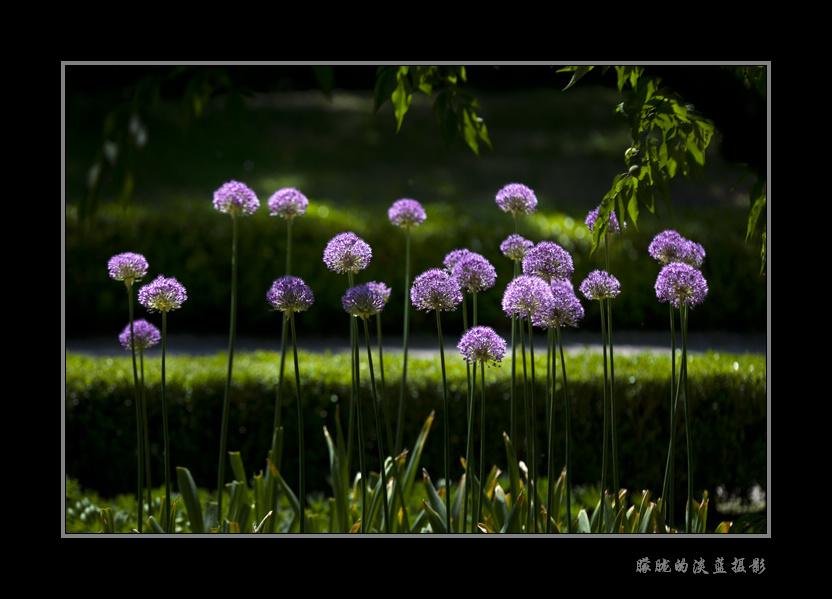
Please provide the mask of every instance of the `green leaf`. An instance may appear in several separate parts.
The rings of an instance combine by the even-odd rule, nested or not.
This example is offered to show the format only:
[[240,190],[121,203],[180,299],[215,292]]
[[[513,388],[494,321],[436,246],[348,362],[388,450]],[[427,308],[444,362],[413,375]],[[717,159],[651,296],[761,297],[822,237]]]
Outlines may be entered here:
[[507,434],[504,431],[503,435],[507,456],[507,461],[509,473],[510,487],[510,503],[515,502],[519,496],[522,488],[517,458],[511,442]]
[[500,532],[502,533],[515,534],[523,532],[523,528],[526,501],[525,490],[521,490],[519,495],[516,500],[507,519]]
[[[427,495],[429,504],[433,511],[441,517],[443,524],[443,532],[447,532],[444,523],[446,519],[446,508],[443,500],[433,485],[431,480],[426,470],[422,469],[425,488]],[[448,492],[448,488],[444,491]]]
[[443,534],[447,532],[444,518],[423,499],[422,504],[428,521],[434,533]]
[[585,509],[581,509],[578,515],[577,520],[577,529],[579,533],[591,533],[592,531],[590,520],[587,513]]
[[187,468],[177,467],[176,470],[179,490],[184,502],[187,516],[190,522],[190,528],[193,533],[200,534],[205,532],[202,512],[199,501],[197,487],[190,472]]
[[588,65],[581,65],[579,66],[570,66],[560,69],[555,72],[572,72],[573,74],[571,80],[564,89],[564,92],[576,83],[584,76],[594,68],[594,66]]

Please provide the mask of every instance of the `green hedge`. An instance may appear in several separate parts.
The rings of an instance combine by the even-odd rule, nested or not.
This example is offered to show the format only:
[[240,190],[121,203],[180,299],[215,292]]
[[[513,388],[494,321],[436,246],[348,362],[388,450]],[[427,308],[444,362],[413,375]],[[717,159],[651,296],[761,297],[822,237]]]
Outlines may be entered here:
[[[689,355],[695,494],[724,485],[727,490],[766,487],[767,465],[766,357],[754,354],[732,355],[710,353]],[[131,361],[128,357],[102,358],[66,354],[65,472],[105,496],[131,491],[135,485],[135,411]],[[621,485],[636,493],[647,488],[656,496],[662,483],[668,440],[669,356],[648,353],[615,355],[618,450]],[[216,482],[220,421],[228,357],[221,354],[210,357],[169,356],[165,366],[171,440],[171,466],[189,467],[199,485],[212,489]],[[262,471],[271,439],[279,355],[273,352],[236,352],[227,449],[240,452],[250,474]],[[344,421],[349,400],[349,363],[346,355],[300,353],[300,361],[309,489],[331,493],[326,478],[328,463],[323,427],[333,432],[337,407]],[[567,353],[567,371],[572,413],[574,484],[595,484],[600,480],[603,367],[600,354],[588,352]],[[435,410],[432,430],[421,463],[437,481],[443,474],[441,370],[438,359],[409,356],[404,445],[412,443],[425,420]],[[486,462],[506,470],[502,433],[510,430],[509,398],[510,365],[508,360],[500,367],[486,370]],[[462,474],[459,459],[464,456],[466,367],[454,349],[445,347],[450,398],[452,477]],[[145,359],[155,486],[163,480],[161,452],[160,361],[157,357]],[[289,482],[297,478],[294,372],[288,359],[282,413],[285,435],[283,472]],[[545,353],[538,351],[536,400],[541,472],[545,474]],[[392,403],[391,419],[394,427],[401,372],[401,353],[384,351],[386,395]],[[368,463],[377,468],[367,359],[362,353],[362,398],[369,430],[366,443]],[[563,397],[558,373],[556,401],[556,454],[557,467],[563,466]],[[684,485],[686,469],[682,419],[677,467],[678,479]],[[376,381],[380,381],[379,363],[374,355]],[[522,436],[515,441],[524,460]]]

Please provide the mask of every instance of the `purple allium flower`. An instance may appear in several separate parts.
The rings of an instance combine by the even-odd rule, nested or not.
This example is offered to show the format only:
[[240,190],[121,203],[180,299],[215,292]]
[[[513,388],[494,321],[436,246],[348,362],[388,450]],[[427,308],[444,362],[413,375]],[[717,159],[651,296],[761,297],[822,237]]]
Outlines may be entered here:
[[451,311],[455,309],[462,300],[462,293],[458,281],[444,269],[432,268],[416,277],[411,288],[411,302],[417,309],[426,310]]
[[483,256],[474,252],[469,252],[455,263],[451,272],[452,276],[456,278],[462,288],[471,293],[482,291],[490,288],[494,285],[496,278],[496,271],[492,264]]
[[700,244],[687,240],[674,230],[666,230],[656,235],[648,247],[648,251],[653,258],[664,265],[675,262],[684,262],[696,268],[700,267],[705,257],[705,250]]
[[136,282],[140,281],[147,273],[148,267],[148,263],[144,256],[140,254],[129,252],[114,255],[108,262],[109,276],[115,280],[122,281],[129,286]]
[[522,261],[527,251],[535,245],[531,240],[528,240],[517,234],[511,234],[500,244],[500,249],[505,256],[514,261]]
[[307,310],[314,303],[314,296],[310,287],[301,279],[294,276],[288,275],[274,280],[266,295],[267,301],[275,310],[279,310],[285,312],[287,316],[296,312],[301,312]]
[[553,307],[553,297],[551,287],[547,282],[538,276],[530,275],[520,275],[511,281],[507,287],[502,300],[502,307],[507,316],[515,315],[530,319],[538,312],[549,312]]
[[505,212],[511,212],[515,217],[519,214],[531,214],[535,212],[537,205],[537,200],[533,191],[525,185],[517,183],[510,183],[502,188],[496,196],[495,200],[499,208]]
[[[621,233],[621,228],[615,212],[614,210],[610,212],[607,228],[608,232],[613,233]],[[589,212],[585,220],[586,225],[590,231],[593,231],[595,223],[598,217],[600,206]],[[625,227],[626,229],[626,222]]]
[[457,347],[464,358],[469,362],[481,362],[482,364],[498,366],[505,354],[507,345],[505,340],[490,327],[484,326],[476,326],[465,332]]
[[538,276],[549,282],[555,279],[569,279],[574,271],[572,257],[568,252],[555,242],[547,241],[542,241],[527,251],[522,263],[524,274]]
[[385,306],[388,301],[391,294],[391,289],[387,285],[382,282],[373,281],[368,284],[373,290],[381,295]]
[[554,279],[551,284],[553,303],[552,310],[536,312],[533,317],[533,324],[542,328],[571,326],[578,327],[578,321],[584,317],[584,309],[576,295],[570,281],[559,279]]
[[418,201],[411,199],[400,199],[393,203],[388,212],[389,219],[392,224],[404,228],[419,226],[426,218],[426,214],[422,206]]
[[674,307],[678,308],[682,305],[693,307],[704,301],[708,291],[707,283],[702,274],[699,270],[688,264],[680,262],[674,262],[663,266],[656,280],[655,287],[657,298],[662,302],[669,301]]
[[579,288],[586,298],[592,300],[596,300],[611,299],[617,297],[620,293],[620,283],[615,277],[605,271],[597,270],[593,270],[581,284]]
[[456,249],[446,254],[443,260],[443,265],[449,273],[452,273],[454,268],[457,263],[467,255],[471,253],[469,249]]
[[681,261],[695,268],[700,268],[705,258],[705,251],[702,245],[688,240],[686,250],[683,255]]
[[151,312],[158,311],[163,312],[167,312],[181,307],[182,303],[188,299],[186,290],[182,284],[177,281],[175,277],[165,278],[162,274],[152,282],[140,288],[138,295],[138,301]]
[[379,292],[377,288],[369,283],[366,283],[349,288],[346,293],[342,298],[342,305],[345,311],[353,316],[360,317],[365,319],[380,312],[384,307],[385,303],[383,295]]
[[[140,351],[151,347],[159,343],[161,339],[161,334],[157,327],[156,327],[144,319],[138,319],[133,322],[133,328],[132,337],[135,343],[135,349]],[[131,350],[131,327],[129,322],[119,336],[119,341],[125,350]]]
[[268,201],[268,205],[270,210],[270,216],[279,216],[290,220],[297,216],[301,216],[305,214],[309,203],[305,195],[295,188],[289,187],[278,190],[272,195]]
[[340,273],[356,273],[368,266],[372,257],[371,247],[362,239],[352,232],[347,232],[336,235],[329,241],[324,251],[323,260],[330,270]]
[[245,215],[250,215],[259,207],[260,203],[255,193],[247,186],[243,183],[232,180],[224,184],[214,192],[213,202],[216,209],[222,212],[231,214],[233,216],[238,214]]

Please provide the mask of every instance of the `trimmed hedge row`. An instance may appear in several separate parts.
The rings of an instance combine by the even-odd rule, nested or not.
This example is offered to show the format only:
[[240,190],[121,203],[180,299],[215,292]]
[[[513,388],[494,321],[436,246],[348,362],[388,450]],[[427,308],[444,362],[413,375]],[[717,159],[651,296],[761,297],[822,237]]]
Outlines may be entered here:
[[[723,484],[729,491],[767,484],[767,404],[765,355],[731,354],[689,354],[695,495]],[[105,496],[132,491],[136,482],[136,430],[132,365],[129,357],[103,358],[66,354],[65,457],[66,473]],[[669,355],[648,352],[615,357],[618,452],[621,485],[635,493],[648,488],[655,498],[660,493],[669,440]],[[172,467],[187,466],[199,486],[214,487],[227,357],[221,353],[210,357],[169,356],[165,365]],[[239,451],[250,474],[265,470],[273,423],[279,353],[261,351],[235,353],[228,451]],[[304,409],[308,488],[329,495],[327,451],[322,427],[334,434],[336,413],[345,425],[349,401],[349,356],[301,352],[299,362]],[[597,484],[601,476],[602,356],[591,352],[567,353],[566,362],[572,415],[574,484]],[[436,413],[421,463],[436,481],[443,477],[442,414],[442,383],[439,360],[408,356],[408,392],[404,415],[404,447],[413,442],[430,413]],[[486,464],[506,468],[502,434],[510,430],[510,360],[504,360],[502,367],[486,369]],[[450,403],[452,478],[460,477],[466,430],[466,365],[451,348],[446,347],[446,366]],[[150,422],[154,485],[163,480],[160,398],[160,361],[155,357],[144,361]],[[296,405],[292,361],[288,360],[280,414],[285,428],[283,471],[287,481],[297,481]],[[546,471],[545,407],[547,366],[544,351],[536,353],[536,410],[540,474]],[[401,352],[384,352],[384,381],[391,425],[395,427],[401,371]],[[377,469],[368,364],[364,352],[360,373],[368,433],[365,445],[368,464]],[[563,396],[558,363],[555,461],[563,466]],[[677,480],[684,486],[686,469],[684,422],[680,417]],[[514,442],[520,457],[527,461],[522,434]],[[375,380],[380,384],[379,357],[374,355]],[[477,406],[481,396],[477,374]]]

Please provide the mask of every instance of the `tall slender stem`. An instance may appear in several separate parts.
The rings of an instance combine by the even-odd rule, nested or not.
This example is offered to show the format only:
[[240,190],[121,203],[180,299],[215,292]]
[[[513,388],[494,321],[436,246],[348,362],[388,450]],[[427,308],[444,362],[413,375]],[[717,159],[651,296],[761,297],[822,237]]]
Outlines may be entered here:
[[676,309],[669,303],[670,317],[671,345],[670,410],[670,438],[662,494],[662,510],[667,524],[671,529],[673,526],[673,490],[675,439],[676,417],[676,375],[675,371],[676,363],[675,330],[674,314]]
[[682,306],[682,363],[680,368],[684,387],[686,440],[687,452],[687,495],[686,528],[686,532],[692,532],[693,497],[692,462],[693,445],[691,435],[690,410],[690,399],[688,386],[686,344],[687,339],[688,317],[688,305]]
[[558,328],[557,333],[557,339],[560,352],[563,380],[565,416],[565,442],[566,486],[566,505],[567,533],[571,533],[571,422],[570,403],[568,393],[563,347],[560,330]]
[[[531,447],[531,441],[530,437],[531,433],[531,427],[529,420],[531,417],[531,410],[529,404],[528,383],[525,353],[525,336],[523,326],[524,321],[522,316],[517,317],[519,335],[521,348],[521,357],[523,369],[523,384],[524,406],[524,419],[526,431],[525,439],[526,453],[526,459],[530,461]],[[532,511],[531,494],[531,490],[527,489],[526,495],[528,504],[526,532],[531,532],[531,515]],[[530,482],[527,477],[527,487]]]
[[409,324],[410,302],[409,294],[410,286],[410,248],[411,244],[410,237],[410,227],[405,227],[405,277],[404,282],[403,339],[402,370],[396,434],[395,450],[394,455],[398,455],[402,452],[404,407],[406,392],[407,366],[408,350]]
[[547,365],[550,375],[551,393],[547,396],[548,414],[548,482],[547,487],[548,491],[547,504],[546,533],[550,532],[552,519],[557,519],[558,514],[551,512],[554,505],[554,475],[555,471],[554,454],[555,409],[554,400],[554,392],[556,381],[556,357],[552,349],[556,326],[550,326],[548,332],[549,345],[548,356],[552,360],[547,360]]
[[371,348],[369,338],[369,326],[366,318],[363,318],[370,375],[370,380],[373,399],[373,407],[380,467],[381,486],[383,502],[383,512],[385,533],[390,533],[389,509],[387,492],[386,473],[384,454],[378,407],[378,400],[376,394],[376,390]]
[[128,309],[129,315],[130,337],[136,408],[137,423],[137,445],[138,467],[137,494],[138,506],[137,529],[141,534],[143,526],[143,482],[145,463],[144,441],[142,411],[142,397],[139,385],[139,381],[136,360],[136,352],[134,330],[134,311],[133,304],[132,283],[126,285],[128,296]]
[[171,532],[173,529],[172,520],[173,520],[170,508],[171,491],[170,470],[169,433],[167,410],[165,378],[166,380],[166,331],[167,311],[162,311],[162,328],[161,379],[161,391],[163,426],[164,458],[165,510],[163,521],[165,532]]
[[[473,492],[474,487],[472,463],[473,443],[474,403],[474,392],[476,372],[476,362],[473,363],[473,382],[471,378],[471,363],[467,364],[469,376],[469,381],[467,397],[467,431],[466,442],[465,471],[467,495],[470,496],[472,507],[472,532],[474,532],[476,527],[475,499]],[[467,525],[467,506],[468,500],[463,501],[462,531],[465,532]]]
[[147,497],[148,510],[152,504],[152,496],[150,451],[149,430],[146,391],[144,376],[144,351],[140,351],[140,371],[141,383],[142,409],[143,426],[145,466],[146,479],[145,486]]
[[611,319],[611,299],[606,299],[607,317],[607,321],[606,326],[609,345],[609,358],[610,380],[609,384],[610,402],[610,415],[612,458],[613,486],[614,500],[617,512],[620,508],[618,468],[616,422],[615,391],[614,356]]
[[232,245],[231,306],[229,336],[227,373],[223,405],[218,472],[218,481],[217,485],[218,501],[217,522],[219,527],[222,521],[222,510],[227,437],[229,404],[230,404],[230,393],[233,365],[234,344],[236,332],[237,275],[237,219],[232,212]]
[[485,467],[484,463],[485,429],[485,387],[484,376],[485,364],[483,363],[480,368],[481,374],[481,391],[482,397],[480,407],[480,445],[479,468],[479,483],[478,487],[479,491],[476,495],[476,505],[475,532],[479,532],[478,524],[480,520],[481,514],[482,502],[485,496]]
[[299,518],[300,532],[302,535],[305,531],[306,482],[305,469],[305,451],[304,434],[303,411],[301,396],[301,389],[299,371],[297,345],[294,316],[292,311],[288,316],[291,332],[292,340],[297,400],[298,426],[299,468],[299,501],[300,509]]
[[536,416],[535,393],[535,362],[533,337],[534,333],[530,315],[528,324],[529,332],[530,360],[531,377],[530,392],[530,401],[529,432],[531,439],[530,448],[530,464],[532,485],[529,508],[533,508],[533,518],[534,532],[538,532],[538,515],[537,478],[536,455],[537,451],[536,446]]
[[607,344],[604,302],[605,300],[601,299],[600,305],[602,337],[603,357],[604,384],[603,391],[603,431],[602,454],[601,495],[601,511],[599,515],[599,532],[603,529],[602,527],[604,516],[604,506],[606,490],[607,468],[608,438],[608,379]]
[[441,370],[443,383],[443,402],[444,424],[444,451],[445,473],[445,491],[446,513],[446,526],[448,534],[452,532],[450,520],[451,515],[450,502],[451,481],[450,476],[450,455],[449,451],[450,441],[450,431],[448,397],[444,353],[441,324],[440,312],[437,308],[436,313],[439,342]]

